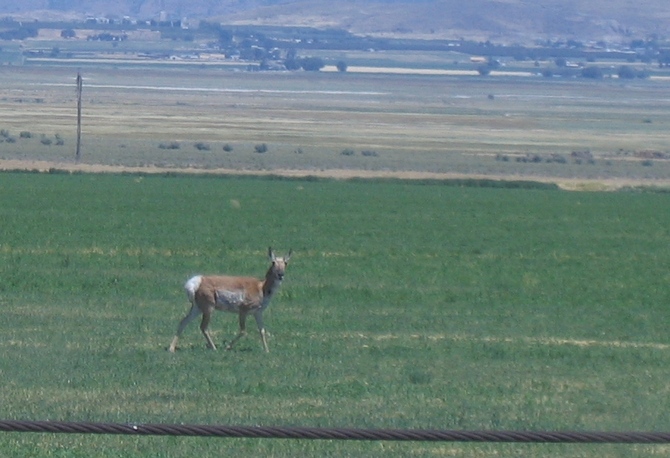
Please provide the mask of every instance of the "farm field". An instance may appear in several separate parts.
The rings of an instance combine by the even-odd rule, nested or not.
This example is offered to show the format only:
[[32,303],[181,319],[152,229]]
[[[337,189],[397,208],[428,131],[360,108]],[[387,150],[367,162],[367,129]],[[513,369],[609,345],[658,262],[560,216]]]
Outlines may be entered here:
[[[670,340],[667,331],[670,219],[666,192],[571,193],[550,188],[525,189],[449,186],[449,182],[351,181],[179,175],[18,173],[0,173],[0,275],[1,377],[0,414],[1,419],[231,424],[236,425],[463,429],[668,431]],[[93,436],[3,433],[0,437],[1,456],[202,457],[252,453],[265,456],[411,456],[635,457],[668,456],[668,446],[463,444],[260,440]],[[195,323],[186,330],[176,355],[165,351],[188,305],[181,284],[195,273],[264,274],[268,244],[279,252],[294,251],[284,285],[265,315],[271,353],[266,355],[253,332],[233,351],[208,351]],[[219,313],[210,326],[217,344],[231,339],[238,329],[235,315]]]
[[[176,65],[145,67],[118,65],[91,65],[83,68],[82,164],[180,170],[300,171],[305,174],[343,171],[351,175],[366,171],[398,176],[408,172],[466,176],[568,182],[575,180],[597,183],[638,183],[662,186],[670,184],[670,116],[667,79],[630,81],[507,77],[396,75],[320,73],[235,72],[205,67],[184,69]],[[0,162],[23,161],[21,168],[64,168],[73,162],[76,139],[75,67],[53,65],[30,65],[0,68],[0,134]]]

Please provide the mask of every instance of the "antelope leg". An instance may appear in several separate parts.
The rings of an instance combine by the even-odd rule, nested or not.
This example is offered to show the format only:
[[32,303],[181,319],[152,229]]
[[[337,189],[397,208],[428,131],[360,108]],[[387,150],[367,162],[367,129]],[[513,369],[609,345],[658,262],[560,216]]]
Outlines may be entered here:
[[236,343],[243,337],[246,335],[246,322],[247,312],[240,310],[239,315],[239,327],[240,329],[238,335],[227,345],[226,349],[231,350]]

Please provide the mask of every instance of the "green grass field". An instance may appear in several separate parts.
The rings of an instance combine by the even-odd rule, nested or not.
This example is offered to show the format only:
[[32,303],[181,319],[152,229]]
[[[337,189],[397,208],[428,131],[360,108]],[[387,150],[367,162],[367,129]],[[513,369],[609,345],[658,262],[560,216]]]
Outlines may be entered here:
[[[496,189],[428,183],[262,179],[258,178],[0,173],[0,307],[1,419],[393,428],[656,431],[670,429],[667,370],[670,359],[670,339],[667,332],[670,272],[668,194],[659,193],[574,193],[545,189]],[[501,445],[127,437],[3,433],[0,437],[0,455],[72,457],[215,456],[249,453],[265,456],[494,456],[630,457],[667,456],[667,446]],[[233,351],[208,351],[196,323],[186,330],[176,355],[165,351],[188,305],[181,285],[193,273],[264,274],[268,244],[280,252],[295,250],[284,286],[265,316],[271,353],[264,354],[258,336],[252,333]],[[217,344],[236,335],[236,316],[219,313],[210,326]]]

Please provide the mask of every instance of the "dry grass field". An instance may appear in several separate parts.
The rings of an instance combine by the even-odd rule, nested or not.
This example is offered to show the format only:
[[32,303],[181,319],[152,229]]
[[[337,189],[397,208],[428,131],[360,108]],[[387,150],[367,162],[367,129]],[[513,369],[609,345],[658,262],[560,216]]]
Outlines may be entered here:
[[[213,68],[119,66],[84,68],[82,163],[90,165],[212,170],[267,171],[287,170],[307,174],[369,173],[387,175],[409,173],[418,176],[480,176],[484,177],[610,183],[641,183],[666,185],[670,179],[670,114],[666,80],[645,80],[623,83],[615,79],[598,81],[510,77],[310,73],[234,72]],[[74,159],[76,123],[75,69],[68,67],[25,66],[0,69],[0,127],[3,133],[0,156],[5,161],[42,161],[63,166]],[[268,148],[265,152],[256,152],[261,144]],[[4,162],[6,168],[18,163]]]

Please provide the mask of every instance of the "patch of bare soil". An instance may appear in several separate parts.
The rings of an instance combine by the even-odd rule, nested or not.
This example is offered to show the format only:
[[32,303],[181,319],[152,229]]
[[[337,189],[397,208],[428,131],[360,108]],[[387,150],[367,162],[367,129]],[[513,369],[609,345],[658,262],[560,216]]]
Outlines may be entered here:
[[116,165],[21,160],[0,160],[0,171],[19,170],[45,172],[56,171],[92,173],[135,173],[158,174],[171,173],[223,175],[235,175],[266,176],[270,175],[299,178],[304,177],[313,177],[339,179],[364,178],[392,178],[408,180],[416,180],[483,179],[507,181],[532,181],[544,183],[553,183],[565,190],[582,191],[612,191],[627,187],[643,186],[648,187],[670,187],[670,180],[620,179],[574,179],[540,176],[509,176],[422,172],[416,171],[380,171],[349,169],[308,170],[290,169],[257,170],[214,168],[184,168],[151,166],[135,167]]

